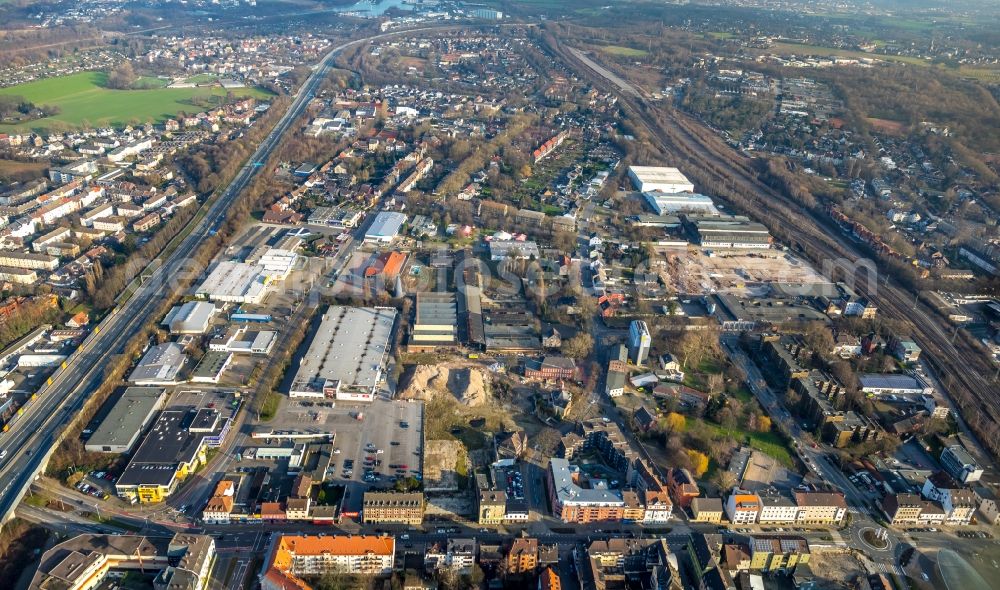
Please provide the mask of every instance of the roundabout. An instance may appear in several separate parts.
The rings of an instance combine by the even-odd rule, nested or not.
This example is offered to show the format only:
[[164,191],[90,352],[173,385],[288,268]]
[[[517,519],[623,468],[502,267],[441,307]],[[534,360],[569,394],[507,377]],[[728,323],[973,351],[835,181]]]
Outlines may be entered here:
[[866,528],[860,531],[860,537],[863,543],[864,543],[876,551],[884,551],[891,546],[886,534],[888,532],[884,529]]

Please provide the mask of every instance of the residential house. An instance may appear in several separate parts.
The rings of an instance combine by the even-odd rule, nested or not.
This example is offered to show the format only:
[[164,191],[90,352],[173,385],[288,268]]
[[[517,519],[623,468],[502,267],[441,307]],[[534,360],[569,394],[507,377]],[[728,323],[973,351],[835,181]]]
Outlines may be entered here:
[[699,498],[692,499],[690,506],[692,515],[692,521],[697,522],[719,523],[722,522],[724,511],[723,501],[719,498]]
[[749,524],[756,523],[761,510],[761,501],[758,495],[745,490],[734,489],[727,499],[725,507],[727,516],[730,522],[734,524]]
[[520,575],[533,574],[538,566],[538,558],[539,544],[537,538],[519,537],[513,540],[509,547],[505,563],[505,573],[508,575]]
[[915,525],[920,522],[920,515],[925,502],[919,495],[913,494],[889,494],[884,497],[882,503],[883,510],[889,518],[890,524],[895,526],[912,524]]
[[700,492],[695,479],[688,470],[681,468],[673,468],[668,475],[668,487],[671,498],[676,506],[685,509],[691,505],[691,501],[699,496]]
[[838,525],[842,523],[847,513],[847,506],[843,492],[797,491],[794,497],[800,510],[797,522],[799,524],[811,524]]

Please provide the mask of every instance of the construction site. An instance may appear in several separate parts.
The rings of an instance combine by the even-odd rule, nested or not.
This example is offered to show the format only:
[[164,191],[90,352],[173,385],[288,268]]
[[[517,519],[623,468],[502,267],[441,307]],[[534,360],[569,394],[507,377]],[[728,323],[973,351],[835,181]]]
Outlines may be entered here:
[[788,252],[774,249],[757,251],[725,251],[717,252],[694,248],[681,249],[664,251],[665,263],[659,270],[660,277],[667,289],[674,292],[696,295],[724,292],[740,295],[750,295],[756,291],[755,287],[772,283],[812,284],[830,282],[805,262]]

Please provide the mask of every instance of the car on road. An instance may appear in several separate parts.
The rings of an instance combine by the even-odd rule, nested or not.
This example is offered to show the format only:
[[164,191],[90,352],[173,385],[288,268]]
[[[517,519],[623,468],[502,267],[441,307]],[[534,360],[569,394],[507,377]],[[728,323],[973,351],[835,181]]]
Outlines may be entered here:
[[6,457],[7,455],[7,450],[5,449],[0,449],[0,459],[2,459]]

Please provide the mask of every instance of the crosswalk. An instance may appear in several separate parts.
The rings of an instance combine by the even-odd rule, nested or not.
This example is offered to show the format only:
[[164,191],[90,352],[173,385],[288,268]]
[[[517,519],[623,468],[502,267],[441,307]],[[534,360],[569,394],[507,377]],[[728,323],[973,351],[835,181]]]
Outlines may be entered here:
[[895,564],[889,564],[881,562],[872,562],[872,566],[878,573],[894,574],[898,576],[905,577],[905,574],[901,567]]

